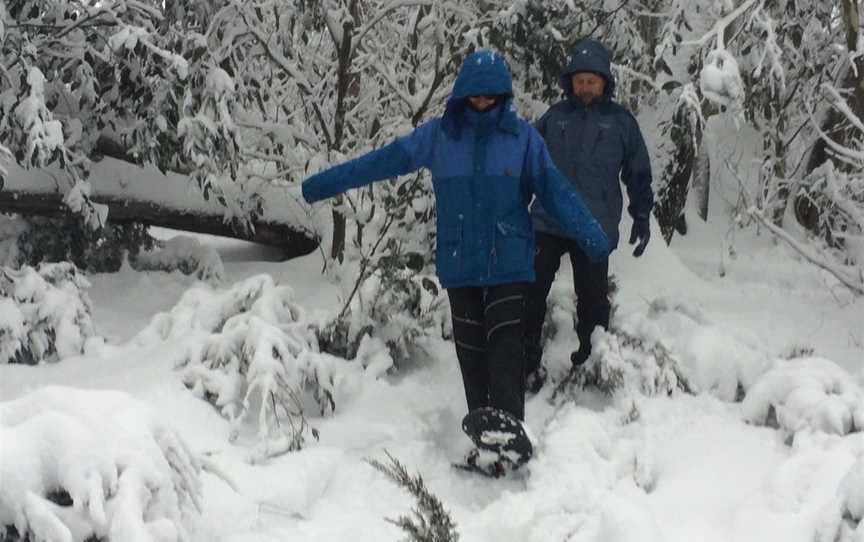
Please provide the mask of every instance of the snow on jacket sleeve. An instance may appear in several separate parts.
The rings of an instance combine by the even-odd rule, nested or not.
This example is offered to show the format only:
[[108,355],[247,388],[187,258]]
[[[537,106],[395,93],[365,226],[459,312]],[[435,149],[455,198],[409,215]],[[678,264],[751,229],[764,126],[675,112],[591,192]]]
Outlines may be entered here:
[[640,129],[633,115],[628,115],[630,122],[628,132],[628,140],[626,146],[626,154],[621,177],[626,187],[630,202],[628,209],[629,214],[635,219],[649,219],[654,201],[650,160],[646,146]]
[[376,181],[391,178],[408,173],[428,164],[431,156],[434,130],[430,123],[426,123],[407,135],[383,147],[341,164],[327,169],[311,176],[302,183],[302,193],[305,200],[310,203],[340,194],[349,189],[361,187]]
[[600,261],[609,255],[609,243],[604,231],[585,204],[578,192],[565,176],[557,169],[549,154],[548,149],[537,131],[532,128],[528,147],[528,156],[526,162],[528,167],[527,176],[531,184],[532,191],[536,194],[545,209],[567,234],[576,241],[592,262]]

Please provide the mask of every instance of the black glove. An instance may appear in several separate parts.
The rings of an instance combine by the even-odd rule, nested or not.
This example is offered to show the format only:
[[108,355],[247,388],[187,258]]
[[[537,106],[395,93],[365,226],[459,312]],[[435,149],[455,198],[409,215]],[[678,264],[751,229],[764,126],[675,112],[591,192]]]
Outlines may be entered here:
[[635,257],[640,257],[643,253],[650,239],[650,232],[649,219],[638,218],[634,220],[629,241],[629,244],[632,245],[638,242],[634,250],[633,255]]

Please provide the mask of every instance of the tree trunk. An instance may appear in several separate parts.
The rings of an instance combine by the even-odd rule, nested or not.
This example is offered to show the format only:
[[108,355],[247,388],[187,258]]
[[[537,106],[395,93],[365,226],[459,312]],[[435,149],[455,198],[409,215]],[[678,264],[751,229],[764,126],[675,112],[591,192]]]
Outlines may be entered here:
[[[333,149],[343,151],[343,147],[346,124],[346,116],[348,108],[348,98],[356,98],[359,92],[359,76],[351,70],[354,50],[352,44],[353,33],[357,25],[355,22],[359,17],[357,2],[351,2],[348,8],[353,20],[343,22],[341,43],[337,43],[338,66],[337,64],[336,108],[334,116],[333,139]],[[330,257],[335,260],[343,261],[346,243],[347,227],[346,216],[340,211],[336,209],[332,210],[333,225],[333,233]]]

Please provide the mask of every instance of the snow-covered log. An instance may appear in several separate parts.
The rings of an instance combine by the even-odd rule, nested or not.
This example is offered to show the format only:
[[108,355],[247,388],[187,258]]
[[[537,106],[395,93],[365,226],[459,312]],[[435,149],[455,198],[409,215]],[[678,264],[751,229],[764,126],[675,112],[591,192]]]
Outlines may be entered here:
[[[261,217],[252,220],[250,229],[244,226],[245,214],[238,208],[234,219],[226,215],[226,208],[218,201],[204,199],[199,189],[189,177],[175,173],[161,173],[154,167],[141,167],[112,158],[106,158],[93,166],[89,183],[91,200],[108,207],[108,220],[115,222],[137,222],[186,231],[237,238],[281,248],[287,258],[308,254],[318,246],[314,235],[304,228],[305,207],[283,187],[264,183],[259,189]],[[57,216],[69,213],[69,209],[50,170],[26,171],[9,165],[9,174],[0,193],[0,212]]]

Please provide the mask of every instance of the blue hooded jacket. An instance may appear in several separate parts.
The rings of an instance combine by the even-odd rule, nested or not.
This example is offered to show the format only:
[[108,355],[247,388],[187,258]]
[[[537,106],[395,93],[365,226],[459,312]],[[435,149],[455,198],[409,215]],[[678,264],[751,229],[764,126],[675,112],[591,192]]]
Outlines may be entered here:
[[[618,243],[618,225],[621,219],[623,200],[620,181],[626,185],[630,202],[628,211],[634,219],[648,219],[653,206],[652,176],[649,157],[642,134],[635,119],[631,113],[612,100],[615,88],[615,80],[611,71],[610,56],[604,46],[595,40],[585,39],[576,43],[567,66],[562,72],[559,81],[566,98],[552,106],[535,124],[544,139],[554,162],[578,190],[591,212],[602,225],[614,251]],[[586,107],[572,92],[572,75],[581,72],[593,72],[603,77],[606,82],[603,97]],[[537,230],[562,236],[571,237],[567,229],[561,226],[541,199],[532,206],[532,219]]]
[[[537,195],[564,230],[581,245],[590,258],[599,260],[608,256],[608,243],[601,227],[591,215],[574,188],[555,167],[539,134],[531,125],[517,116],[512,106],[512,82],[504,59],[494,51],[482,50],[468,56],[462,66],[444,114],[421,125],[409,134],[380,149],[311,176],[302,185],[303,196],[309,202],[317,201],[378,180],[395,177],[425,167],[431,170],[436,204],[437,235],[436,268],[441,284],[446,288],[465,286],[484,286],[533,280],[534,235],[528,208],[533,194]],[[501,96],[497,106],[482,113],[469,109],[465,98],[479,95]]]

